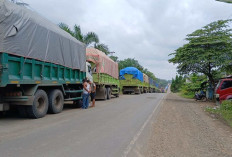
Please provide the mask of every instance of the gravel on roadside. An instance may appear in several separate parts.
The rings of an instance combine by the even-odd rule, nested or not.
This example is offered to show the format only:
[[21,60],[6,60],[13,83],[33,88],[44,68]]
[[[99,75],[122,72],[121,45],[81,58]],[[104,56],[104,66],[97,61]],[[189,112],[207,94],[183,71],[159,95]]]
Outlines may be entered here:
[[176,94],[171,93],[167,95],[167,96],[162,105],[158,116],[153,119],[152,130],[152,136],[148,144],[148,150],[146,156],[151,157],[232,157],[232,129],[224,123],[219,120],[214,118],[204,111],[205,107],[210,103],[206,102],[196,102],[195,100],[182,98]]

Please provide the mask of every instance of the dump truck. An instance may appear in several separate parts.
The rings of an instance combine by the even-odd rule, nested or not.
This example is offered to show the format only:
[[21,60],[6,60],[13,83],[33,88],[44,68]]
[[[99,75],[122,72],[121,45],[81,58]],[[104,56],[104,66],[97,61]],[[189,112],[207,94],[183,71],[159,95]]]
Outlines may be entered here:
[[45,116],[47,112],[54,113],[60,113],[62,110],[64,105],[64,101],[73,101],[76,105],[80,104],[80,100],[82,99],[82,81],[86,76],[86,58],[86,46],[61,29],[56,25],[32,11],[24,7],[16,5],[6,0],[1,0],[0,3],[0,83],[0,110],[3,111],[9,110],[12,106],[16,106],[22,116],[34,118],[40,118]]
[[120,83],[122,92],[124,94],[140,94],[144,92],[143,86],[144,87],[143,77],[143,73],[136,68],[134,67],[127,67],[121,70],[120,71],[120,76],[119,74],[120,79]]
[[115,62],[104,53],[101,51],[92,47],[86,49],[86,53],[87,63],[88,61],[91,65],[92,69],[92,73],[93,81],[96,85],[96,99],[100,99],[104,100],[111,99],[111,96],[119,97],[120,89],[119,81],[118,76],[118,63]]

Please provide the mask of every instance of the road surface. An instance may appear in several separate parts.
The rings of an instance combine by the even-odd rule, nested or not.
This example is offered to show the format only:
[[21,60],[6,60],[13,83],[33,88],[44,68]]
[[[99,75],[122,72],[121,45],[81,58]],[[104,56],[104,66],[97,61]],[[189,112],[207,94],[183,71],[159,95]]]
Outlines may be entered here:
[[54,115],[49,114],[43,118],[34,120],[21,118],[14,116],[0,117],[0,156],[7,157],[72,157],[114,157],[139,156],[143,151],[138,150],[137,146],[143,146],[143,142],[147,142],[143,140],[149,138],[149,129],[151,117],[157,114],[160,105],[165,97],[166,94],[158,93],[148,93],[150,94],[132,95],[123,95],[118,98],[114,98],[107,101],[96,101],[96,108],[90,108],[86,110],[65,108],[62,113]]

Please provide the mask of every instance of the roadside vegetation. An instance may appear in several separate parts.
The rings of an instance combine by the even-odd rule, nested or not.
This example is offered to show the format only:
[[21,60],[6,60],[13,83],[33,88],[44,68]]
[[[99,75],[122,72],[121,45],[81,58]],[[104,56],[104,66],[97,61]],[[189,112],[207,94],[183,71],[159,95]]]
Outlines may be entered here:
[[197,30],[192,33],[187,35],[186,39],[184,39],[188,42],[181,47],[177,49],[174,53],[170,54],[173,58],[169,59],[169,63],[177,64],[177,72],[181,75],[188,75],[192,74],[205,75],[210,85],[213,87],[215,86],[215,81],[220,74],[225,73],[227,74],[232,72],[232,66],[231,62],[232,58],[232,30],[230,25],[232,20],[218,20],[207,25],[202,28]]
[[180,76],[176,76],[176,78],[172,79],[171,92],[180,92],[182,96],[189,98],[193,98],[195,93],[200,90],[206,90],[207,87],[215,88],[215,85],[218,79],[224,76],[232,73],[232,63],[231,65],[232,57],[232,37],[231,20],[218,20],[207,25],[197,30],[192,33],[187,35],[186,39],[187,43],[177,49],[174,53],[170,54],[170,56],[174,56],[169,60],[170,63],[177,64],[177,71]]
[[206,87],[207,83],[207,79],[205,75],[203,75],[191,74],[191,75],[183,77],[177,75],[175,79],[172,79],[171,91],[174,93],[179,93],[182,97],[189,98],[194,98],[195,93]]
[[216,108],[208,107],[206,109],[207,111],[213,114],[215,114],[221,118],[223,118],[232,128],[232,101],[228,100],[226,100],[222,102],[220,106],[221,107]]
[[[212,92],[216,86],[216,84],[219,79],[232,74],[232,38],[231,19],[227,20],[219,20],[211,23],[197,30],[192,33],[187,35],[186,39],[187,43],[177,49],[174,53],[170,54],[170,56],[174,56],[169,60],[170,63],[177,64],[177,71],[179,75],[172,79],[171,91],[175,93],[180,93],[181,96],[187,98],[194,98],[195,93],[201,91],[206,92],[209,88]],[[223,119],[232,127],[232,101],[223,101],[220,106],[206,109],[209,112],[217,115]]]

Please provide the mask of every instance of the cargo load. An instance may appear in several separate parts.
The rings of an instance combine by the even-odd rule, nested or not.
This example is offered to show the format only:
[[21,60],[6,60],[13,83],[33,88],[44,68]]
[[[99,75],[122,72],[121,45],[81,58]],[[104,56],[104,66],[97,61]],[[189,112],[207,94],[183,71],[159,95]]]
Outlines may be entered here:
[[109,75],[117,79],[118,79],[118,63],[115,62],[104,53],[101,51],[94,48],[88,48],[87,47],[86,52],[87,61],[94,62],[92,63],[96,64],[96,71],[94,72],[100,73],[104,73]]
[[127,74],[133,75],[133,78],[136,79],[141,80],[139,81],[143,82],[143,73],[136,68],[134,67],[127,67],[121,70],[120,71],[120,78],[121,80],[125,79],[124,75]]
[[143,81],[147,83],[149,83],[149,79],[147,75],[143,73]]
[[61,29],[56,25],[52,23],[38,14],[22,6],[17,5],[7,0],[1,0],[0,3],[0,53],[6,53],[15,55],[27,58],[39,60],[44,62],[48,62],[79,70],[85,72],[86,68],[85,60],[86,56],[85,52],[86,46],[82,43],[77,40],[69,34]]

